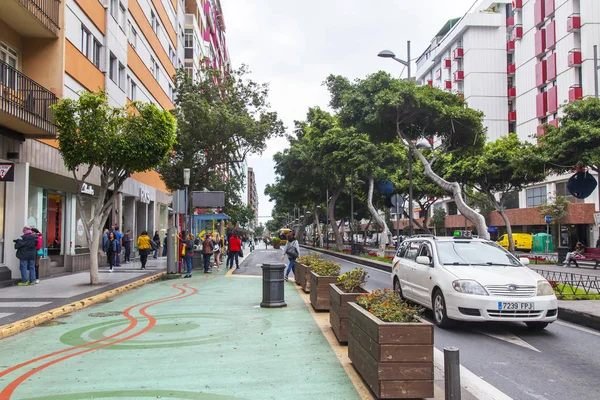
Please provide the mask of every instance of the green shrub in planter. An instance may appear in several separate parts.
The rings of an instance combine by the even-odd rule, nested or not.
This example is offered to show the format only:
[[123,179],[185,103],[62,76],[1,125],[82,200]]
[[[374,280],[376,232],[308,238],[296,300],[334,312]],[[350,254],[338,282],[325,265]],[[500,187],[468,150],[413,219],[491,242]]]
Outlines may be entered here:
[[277,249],[280,248],[281,243],[281,239],[280,239],[276,237],[274,238],[272,238],[271,241],[272,246]]
[[317,262],[311,265],[312,271],[316,274],[322,276],[340,276],[340,265],[335,263],[332,261],[321,260],[320,262]]
[[424,310],[423,308],[406,303],[391,289],[388,288],[384,289],[378,289],[370,293],[363,294],[357,298],[357,303],[374,316],[386,322],[422,322],[420,317]]
[[356,268],[349,272],[343,274],[338,277],[337,282],[338,286],[343,289],[344,292],[349,293],[360,293],[364,292],[364,286],[368,279],[368,273],[361,268]]

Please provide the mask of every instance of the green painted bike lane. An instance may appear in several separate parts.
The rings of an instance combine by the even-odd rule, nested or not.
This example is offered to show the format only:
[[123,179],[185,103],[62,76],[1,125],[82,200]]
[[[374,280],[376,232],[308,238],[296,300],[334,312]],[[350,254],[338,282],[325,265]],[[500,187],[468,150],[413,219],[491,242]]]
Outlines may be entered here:
[[224,271],[214,275],[197,274],[191,279],[166,280],[144,286],[105,302],[51,322],[46,325],[0,341],[0,399],[122,399],[153,398],[186,399],[293,399],[313,397],[327,399],[356,399],[360,398],[342,366],[296,290],[287,284],[285,294],[288,307],[281,309],[267,309],[258,307],[262,297],[262,279],[223,275]]

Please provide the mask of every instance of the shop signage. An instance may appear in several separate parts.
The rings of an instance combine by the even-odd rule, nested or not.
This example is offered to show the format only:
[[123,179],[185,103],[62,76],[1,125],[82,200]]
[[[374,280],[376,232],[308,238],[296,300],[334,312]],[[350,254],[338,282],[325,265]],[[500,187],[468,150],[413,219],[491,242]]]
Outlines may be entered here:
[[3,182],[13,182],[14,180],[14,163],[0,163],[0,181]]
[[81,193],[91,195],[93,196],[94,194],[94,190],[92,186],[85,183],[84,182],[81,189]]
[[147,204],[148,204],[151,202],[151,198],[150,193],[149,191],[144,189],[145,188],[140,188],[140,202]]
[[79,237],[83,237],[84,233],[84,225],[82,220],[78,218],[76,227],[77,229],[77,233]]

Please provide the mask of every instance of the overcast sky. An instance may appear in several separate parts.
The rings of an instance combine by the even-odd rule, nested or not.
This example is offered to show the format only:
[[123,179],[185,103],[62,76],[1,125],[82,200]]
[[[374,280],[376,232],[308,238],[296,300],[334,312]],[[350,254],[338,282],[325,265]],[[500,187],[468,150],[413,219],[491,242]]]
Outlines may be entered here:
[[[309,106],[328,108],[329,96],[322,83],[329,74],[339,74],[355,79],[382,69],[399,76],[404,67],[395,61],[376,57],[379,51],[386,49],[394,51],[399,58],[406,59],[406,40],[412,41],[411,58],[416,59],[426,48],[433,37],[448,19],[460,17],[470,8],[474,0],[276,0],[221,0],[226,27],[227,44],[234,67],[244,64],[250,65],[253,80],[270,84],[270,103],[291,133],[295,120],[304,120]],[[248,165],[255,169],[259,198],[259,221],[264,223],[269,219],[273,205],[263,193],[266,185],[275,181],[273,155],[288,146],[285,138],[269,141],[267,152],[249,158]],[[413,62],[413,72],[417,68]]]

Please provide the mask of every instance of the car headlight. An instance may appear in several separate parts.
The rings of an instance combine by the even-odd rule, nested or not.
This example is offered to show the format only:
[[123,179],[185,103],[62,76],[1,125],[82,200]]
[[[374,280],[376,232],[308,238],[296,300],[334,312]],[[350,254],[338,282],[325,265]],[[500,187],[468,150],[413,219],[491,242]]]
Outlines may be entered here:
[[476,281],[472,280],[458,280],[453,282],[453,288],[457,291],[465,294],[484,295],[486,296],[489,295],[485,288],[480,284]]
[[537,282],[537,296],[547,296],[554,295],[554,291],[552,287],[547,280],[541,280]]

